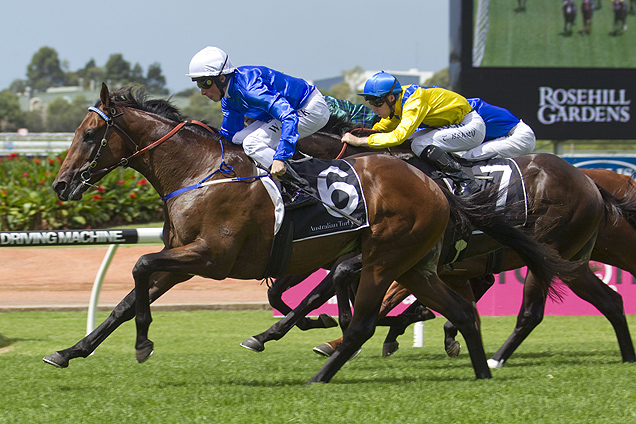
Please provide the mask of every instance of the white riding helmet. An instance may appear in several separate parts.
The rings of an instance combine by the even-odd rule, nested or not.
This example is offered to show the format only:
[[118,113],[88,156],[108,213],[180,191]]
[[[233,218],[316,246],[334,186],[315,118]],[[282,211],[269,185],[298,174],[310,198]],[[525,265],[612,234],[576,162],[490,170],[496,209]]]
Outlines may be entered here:
[[234,72],[235,68],[226,53],[222,50],[216,47],[208,46],[198,52],[191,60],[189,66],[189,73],[185,75],[193,79],[203,77],[214,77]]

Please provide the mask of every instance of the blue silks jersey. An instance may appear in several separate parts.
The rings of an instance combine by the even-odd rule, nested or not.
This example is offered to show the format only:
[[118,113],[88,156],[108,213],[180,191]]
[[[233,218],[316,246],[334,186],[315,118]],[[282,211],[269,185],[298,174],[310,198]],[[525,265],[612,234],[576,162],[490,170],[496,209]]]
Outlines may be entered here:
[[292,77],[266,67],[256,66],[239,66],[235,71],[227,87],[226,95],[221,101],[223,112],[223,124],[220,133],[227,138],[231,139],[236,133],[244,128],[244,120],[245,116],[264,122],[276,119],[282,123],[281,137],[274,158],[282,160],[292,157],[295,151],[295,146],[298,139],[298,119],[297,110],[299,110],[316,87],[301,79]]
[[507,135],[513,127],[515,127],[520,121],[520,119],[506,109],[488,103],[479,98],[469,98],[468,101],[472,107],[482,118],[486,125],[486,135],[484,141],[487,141]]

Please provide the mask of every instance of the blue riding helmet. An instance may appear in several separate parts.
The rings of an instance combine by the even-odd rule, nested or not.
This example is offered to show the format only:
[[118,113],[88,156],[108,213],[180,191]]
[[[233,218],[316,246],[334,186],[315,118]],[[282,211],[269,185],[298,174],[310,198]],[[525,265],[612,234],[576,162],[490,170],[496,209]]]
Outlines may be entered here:
[[383,97],[390,94],[396,94],[401,93],[402,89],[400,84],[396,77],[391,74],[382,71],[377,73],[368,79],[365,84],[363,93],[356,93],[357,95],[364,96]]

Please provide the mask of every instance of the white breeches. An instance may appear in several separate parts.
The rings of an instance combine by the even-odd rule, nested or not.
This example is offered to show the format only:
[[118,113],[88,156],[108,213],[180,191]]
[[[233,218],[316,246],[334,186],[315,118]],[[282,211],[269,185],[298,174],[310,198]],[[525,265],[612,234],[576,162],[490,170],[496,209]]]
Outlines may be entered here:
[[490,140],[481,144],[465,153],[462,157],[471,160],[483,160],[496,157],[503,158],[510,158],[532,153],[536,143],[536,138],[532,129],[521,120],[506,136]]
[[[242,144],[246,154],[263,166],[269,169],[273,162],[273,157],[279,142],[282,130],[282,125],[279,120],[273,119],[267,122],[256,121],[234,135],[232,141],[236,144]],[[330,115],[329,108],[323,96],[319,90],[316,88],[303,105],[297,112],[298,116],[298,127],[299,139],[310,135],[316,132],[326,125]]]
[[465,116],[460,124],[446,126],[439,128],[428,128],[417,131],[413,134],[411,148],[415,154],[419,156],[427,145],[434,145],[442,149],[447,152],[466,151],[471,149],[479,145],[483,142],[486,130],[484,121],[477,112],[473,111]]

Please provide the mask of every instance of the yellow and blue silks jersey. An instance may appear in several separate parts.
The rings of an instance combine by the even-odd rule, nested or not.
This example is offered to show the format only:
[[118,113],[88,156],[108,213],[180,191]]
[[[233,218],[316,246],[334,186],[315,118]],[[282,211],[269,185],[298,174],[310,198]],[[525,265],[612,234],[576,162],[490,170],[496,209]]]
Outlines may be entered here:
[[373,129],[381,132],[368,136],[368,146],[375,148],[382,148],[400,145],[418,129],[428,127],[437,128],[460,123],[466,115],[472,111],[472,107],[464,97],[452,91],[439,87],[426,88],[415,85],[404,86],[395,103],[395,109],[393,118],[384,118],[374,125]]

